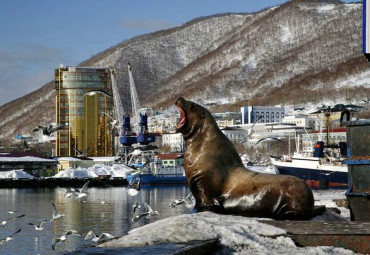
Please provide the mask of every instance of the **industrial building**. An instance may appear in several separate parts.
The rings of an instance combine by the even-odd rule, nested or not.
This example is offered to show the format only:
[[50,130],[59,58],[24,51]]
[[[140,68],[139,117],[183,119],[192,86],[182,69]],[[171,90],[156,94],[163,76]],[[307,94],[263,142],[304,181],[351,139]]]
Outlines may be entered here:
[[71,157],[80,155],[77,150],[81,152],[85,151],[86,156],[112,156],[113,152],[113,148],[112,144],[114,139],[112,129],[110,125],[113,107],[112,88],[109,69],[103,68],[69,67],[61,67],[55,69],[56,108],[56,123],[62,125],[63,129],[56,133],[56,156],[61,157]]

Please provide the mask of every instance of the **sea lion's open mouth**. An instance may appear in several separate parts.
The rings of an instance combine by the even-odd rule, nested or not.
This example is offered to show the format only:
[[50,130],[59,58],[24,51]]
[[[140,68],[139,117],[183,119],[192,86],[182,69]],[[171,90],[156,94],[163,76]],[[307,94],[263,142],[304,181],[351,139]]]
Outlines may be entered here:
[[183,109],[181,109],[183,108],[177,105],[177,107],[179,110],[180,114],[180,118],[181,118],[179,123],[176,125],[176,129],[178,130],[185,124],[186,120],[185,113]]

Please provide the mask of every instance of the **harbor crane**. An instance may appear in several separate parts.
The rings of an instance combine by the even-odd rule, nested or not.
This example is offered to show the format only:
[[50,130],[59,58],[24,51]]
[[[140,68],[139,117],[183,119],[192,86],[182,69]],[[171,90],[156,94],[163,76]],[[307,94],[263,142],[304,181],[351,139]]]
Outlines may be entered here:
[[[139,111],[140,107],[140,103],[138,97],[133,77],[130,63],[128,63],[128,69],[130,90],[132,109],[132,118],[133,122],[131,122],[131,118],[127,113],[127,116],[124,112],[117,85],[114,69],[111,69],[111,77],[113,94],[114,108],[114,113],[115,117],[118,121],[118,126],[117,130],[119,134],[119,146],[118,155],[123,155],[126,160],[132,145],[138,143],[141,145],[146,145],[155,141],[155,136],[148,134],[147,114],[141,114]],[[131,123],[133,123],[133,131],[135,132],[135,136],[132,132]]]

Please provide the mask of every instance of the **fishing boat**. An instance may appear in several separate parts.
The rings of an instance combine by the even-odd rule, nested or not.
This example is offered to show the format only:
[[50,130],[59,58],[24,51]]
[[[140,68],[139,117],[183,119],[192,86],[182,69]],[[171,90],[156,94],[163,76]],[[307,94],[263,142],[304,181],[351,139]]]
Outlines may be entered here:
[[313,187],[320,187],[324,186],[329,187],[347,187],[348,183],[348,170],[347,165],[342,162],[346,159],[340,151],[343,151],[345,144],[338,146],[337,150],[333,150],[333,148],[326,148],[324,151],[324,143],[319,140],[316,144],[313,152],[307,151],[300,153],[295,153],[291,156],[285,155],[281,157],[270,157],[272,166],[274,166],[278,173],[283,174],[292,175],[302,179],[306,180],[309,185]]
[[134,169],[126,174],[126,178],[129,183],[134,178],[139,178],[142,185],[169,184],[186,184],[186,178],[183,163],[183,154],[180,153],[176,154],[158,154],[153,150],[143,151],[136,148],[129,156],[129,160],[127,165]]

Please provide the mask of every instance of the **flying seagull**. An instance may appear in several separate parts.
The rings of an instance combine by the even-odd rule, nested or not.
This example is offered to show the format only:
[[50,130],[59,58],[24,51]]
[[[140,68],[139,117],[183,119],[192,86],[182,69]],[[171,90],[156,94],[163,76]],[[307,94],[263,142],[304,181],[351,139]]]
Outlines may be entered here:
[[68,189],[67,187],[67,189],[59,187],[58,185],[57,188],[58,188],[65,192],[64,194],[64,198],[65,197],[69,198],[70,197],[74,194],[75,194],[75,190],[71,188]]
[[52,123],[51,123],[47,126],[42,126],[40,125],[33,129],[33,132],[36,132],[42,130],[42,134],[48,136],[49,136],[55,132],[59,131],[60,130],[64,127],[64,125]]
[[144,205],[146,209],[146,212],[140,214],[136,216],[131,220],[134,222],[136,222],[145,216],[146,216],[147,219],[149,219],[154,216],[158,216],[160,220],[161,218],[161,217],[158,211],[154,211],[145,201],[144,204]]
[[77,198],[78,200],[79,198],[80,202],[83,197],[85,201],[85,198],[87,195],[88,194],[87,189],[89,182],[88,180],[83,186],[81,189],[76,189],[75,193],[77,196],[76,200]]
[[53,202],[50,203],[53,205],[54,209],[53,213],[53,217],[50,221],[51,223],[51,221],[59,219],[65,216],[65,214],[63,214],[59,213],[58,209],[57,208]]
[[172,201],[169,205],[169,207],[173,208],[177,205],[179,205],[184,204],[187,208],[191,208],[194,207],[193,200],[192,201],[193,196],[191,192],[187,195],[188,196],[181,198],[183,199],[177,200]]
[[141,205],[136,202],[133,206],[133,208],[134,214],[137,208],[141,208]]
[[285,144],[285,142],[276,137],[265,137],[267,138],[263,138],[257,141],[256,144],[253,145],[254,148],[258,143],[265,141],[277,141],[281,143]]
[[77,153],[78,155],[76,156],[81,157],[87,157],[87,153],[90,149],[90,145],[88,148],[82,151],[75,149],[77,148],[73,148]]
[[86,240],[91,239],[91,237],[93,242],[97,242],[109,240],[114,238],[114,236],[108,233],[101,233],[99,237],[96,233],[92,232],[94,231],[89,231],[86,236],[85,239]]
[[115,119],[110,115],[104,112],[100,112],[103,114],[109,117],[111,120],[110,125],[111,123],[112,129],[112,130],[117,126],[118,122],[119,121]]
[[67,236],[72,234],[75,235],[79,235],[81,236],[82,234],[77,232],[76,230],[68,230],[66,233],[58,238],[53,238],[52,243],[52,249],[55,250],[55,247],[58,242],[64,242],[66,240]]
[[253,129],[255,125],[262,117],[263,116],[259,116],[255,121],[251,127],[252,128],[248,129],[247,133],[246,138],[241,141],[240,142],[240,143],[244,143],[252,136],[253,130]]
[[93,96],[99,93],[105,95],[109,97],[112,97],[112,95],[108,93],[103,90],[91,90],[93,91],[89,91],[83,94],[83,97],[82,95],[81,100],[86,96]]
[[42,231],[40,230],[44,230],[43,229],[42,225],[49,220],[44,220],[38,223],[39,224],[29,223],[29,225],[33,225],[35,228],[35,230]]
[[[128,187],[128,194],[131,196],[136,196],[139,192],[141,189],[141,179],[139,175],[135,175],[130,181]],[[136,182],[137,179],[137,184]]]
[[10,241],[14,239],[12,238],[13,236],[21,231],[21,229],[20,229],[18,230],[12,234],[2,239],[0,239],[0,245],[2,245],[6,244]]
[[2,225],[3,229],[4,227],[8,222],[9,221],[11,220],[20,218],[25,216],[25,214],[21,214],[23,215],[12,217],[10,218],[1,222],[0,225]]

